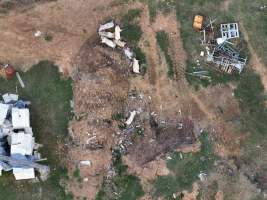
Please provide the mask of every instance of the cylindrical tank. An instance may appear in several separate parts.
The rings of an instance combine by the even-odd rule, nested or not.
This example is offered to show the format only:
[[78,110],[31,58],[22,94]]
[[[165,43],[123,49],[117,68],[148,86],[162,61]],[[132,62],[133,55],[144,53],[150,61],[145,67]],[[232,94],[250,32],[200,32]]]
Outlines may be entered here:
[[8,66],[5,66],[6,77],[8,80],[12,79],[16,72],[14,68],[10,65],[6,65]]

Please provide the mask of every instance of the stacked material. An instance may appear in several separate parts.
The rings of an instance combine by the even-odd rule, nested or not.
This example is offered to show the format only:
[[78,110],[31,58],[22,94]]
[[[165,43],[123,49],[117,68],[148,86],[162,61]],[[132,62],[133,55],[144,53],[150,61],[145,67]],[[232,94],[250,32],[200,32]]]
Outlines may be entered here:
[[114,49],[117,47],[121,48],[123,51],[126,57],[131,61],[131,65],[134,73],[140,73],[140,69],[139,60],[137,60],[134,56],[134,52],[128,47],[127,46],[126,42],[121,40],[121,34],[120,34],[122,30],[119,25],[116,24],[112,21],[109,22],[105,24],[99,26],[98,33],[101,38],[101,43],[102,43],[113,49]]
[[30,105],[30,102],[26,102],[19,99],[18,95],[14,94],[5,94],[1,97],[4,99],[0,102],[0,157],[6,158],[10,161],[0,159],[0,175],[2,174],[2,170],[7,171],[13,170],[14,175],[16,180],[29,179],[35,178],[34,162],[40,160],[40,155],[37,151],[38,145],[35,144],[35,139],[33,135],[32,129],[30,125],[30,114],[28,106]]

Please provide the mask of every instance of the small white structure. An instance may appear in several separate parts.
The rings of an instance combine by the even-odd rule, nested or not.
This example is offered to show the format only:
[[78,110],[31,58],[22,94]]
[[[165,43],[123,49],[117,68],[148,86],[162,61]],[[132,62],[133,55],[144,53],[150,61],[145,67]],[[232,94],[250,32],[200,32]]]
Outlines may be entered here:
[[33,138],[31,134],[25,134],[24,132],[21,132],[17,133],[13,133],[11,136],[11,156],[16,154],[25,155],[32,155],[33,150],[35,141],[34,136]]
[[12,122],[14,129],[19,129],[26,128],[30,127],[30,114],[28,109],[26,108],[22,109],[16,108],[12,108]]
[[39,30],[37,30],[34,34],[35,37],[40,37],[42,34],[43,33]]
[[121,38],[120,34],[122,30],[121,29],[118,25],[116,25],[115,30],[115,40],[120,40]]
[[114,49],[116,46],[116,44],[111,40],[105,37],[101,37],[102,42],[101,40],[101,42]]
[[131,113],[130,111],[130,116],[125,123],[128,125],[129,125],[133,122],[134,118],[137,113],[136,111],[132,111]]
[[113,28],[115,25],[113,21],[109,22],[103,25],[100,25],[98,32],[99,31],[100,32]]
[[217,38],[216,41],[218,45],[220,45],[224,43],[227,39],[228,38]]
[[116,40],[114,41],[116,45],[122,48],[124,48],[126,44],[126,42],[120,40]]
[[132,60],[133,56],[133,53],[130,48],[129,49],[128,47],[124,49],[124,53],[127,58],[131,60]]
[[4,101],[6,104],[11,102],[14,101],[18,101],[18,95],[14,94],[11,94],[7,93],[2,96],[2,97]]
[[227,24],[221,24],[221,34],[222,38],[230,39],[235,38],[239,38],[239,30],[238,23],[229,23]]
[[9,105],[0,103],[0,126],[2,126],[3,125],[8,113],[9,107]]
[[138,73],[139,74],[140,73],[140,69],[139,62],[135,57],[133,60],[133,71],[134,73]]
[[13,168],[13,173],[15,177],[16,180],[34,179],[35,177],[35,175],[34,168]]
[[108,32],[99,32],[99,35],[102,37],[104,37],[112,39],[114,38],[114,33]]

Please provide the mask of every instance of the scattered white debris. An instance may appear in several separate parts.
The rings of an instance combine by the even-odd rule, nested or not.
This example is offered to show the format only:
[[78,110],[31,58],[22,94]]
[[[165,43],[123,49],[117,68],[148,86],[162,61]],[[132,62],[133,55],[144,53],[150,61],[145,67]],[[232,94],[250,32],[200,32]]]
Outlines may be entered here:
[[132,111],[131,113],[130,111],[130,116],[125,123],[128,125],[129,125],[133,122],[134,118],[137,113],[136,111]]
[[9,105],[4,104],[0,103],[0,125],[1,127],[4,123],[7,116],[8,111],[9,109]]
[[111,40],[105,37],[101,37],[102,43],[106,44],[108,46],[114,49],[116,46],[116,44]]
[[115,33],[107,32],[99,32],[99,35],[102,37],[104,37],[112,39],[115,37],[114,34]]
[[35,38],[36,37],[40,37],[42,34],[42,32],[38,30],[34,33]]
[[113,28],[115,25],[113,21],[111,21],[103,25],[100,25],[99,30],[97,31],[101,32],[105,30],[107,30]]
[[124,49],[124,53],[128,59],[132,60],[133,56],[133,53],[130,48],[128,48],[128,47]]
[[92,164],[93,163],[89,160],[82,160],[84,161],[80,161],[80,165],[83,166],[91,166]]
[[225,43],[227,39],[225,38],[217,38],[216,41],[218,45],[220,45],[224,43],[224,41]]
[[135,57],[133,60],[133,72],[136,73],[140,73],[140,69],[139,62]]
[[116,40],[114,41],[116,45],[122,48],[124,48],[126,44],[126,42],[120,40]]
[[198,176],[199,178],[202,182],[207,180],[207,174],[205,173],[200,173]]
[[120,34],[122,30],[121,29],[118,25],[116,25],[115,30],[115,40],[120,40],[121,38]]
[[83,179],[84,182],[88,182],[89,180],[87,177]]
[[121,32],[122,30],[119,25],[116,24],[112,21],[102,25],[100,25],[100,27],[98,31],[98,33],[101,38],[101,42],[114,49],[115,49],[117,45],[118,47],[123,48],[123,51],[125,55],[131,62],[133,68],[133,72],[139,74],[140,72],[140,67],[139,62],[135,57],[134,52],[128,47],[126,47],[126,42],[122,41],[121,40]]
[[9,103],[13,101],[18,101],[18,95],[15,94],[11,94],[7,93],[3,95],[2,96],[2,97],[4,101],[4,103],[8,104]]
[[25,85],[21,78],[20,74],[17,72],[16,71],[16,76],[22,88],[25,88]]
[[173,158],[170,156],[165,157],[168,159],[166,160],[171,160]]
[[204,55],[204,51],[201,51],[200,56],[203,57]]
[[178,154],[180,155],[180,159],[183,159],[183,154],[182,153]]

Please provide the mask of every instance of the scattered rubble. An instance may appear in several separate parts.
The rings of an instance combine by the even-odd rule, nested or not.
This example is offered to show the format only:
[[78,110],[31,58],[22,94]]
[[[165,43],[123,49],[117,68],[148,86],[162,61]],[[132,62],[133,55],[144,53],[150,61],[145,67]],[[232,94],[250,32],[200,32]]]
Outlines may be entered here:
[[3,95],[3,101],[0,101],[0,174],[2,174],[2,170],[7,171],[13,170],[14,175],[16,180],[31,179],[35,179],[35,169],[40,172],[42,180],[46,179],[49,172],[49,167],[44,165],[37,164],[36,162],[43,160],[37,150],[41,145],[35,143],[35,138],[33,137],[33,133],[32,129],[30,125],[30,113],[28,107],[31,103],[20,100],[17,94],[7,94],[9,93]]
[[[103,25],[100,25],[99,30],[98,28],[98,33],[101,38],[101,43],[105,44],[109,47],[113,49],[117,48],[115,47],[117,46],[123,49],[123,51],[126,57],[131,61],[132,71],[137,74],[141,73],[140,72],[139,60],[136,59],[134,55],[134,52],[127,46],[126,42],[121,40],[121,34],[120,34],[122,30],[119,25],[114,25],[116,24],[112,21],[109,22]],[[113,32],[108,32],[111,31]]]
[[[236,72],[241,73],[246,65],[247,59],[240,56],[239,51],[235,49],[237,45],[229,41],[240,37],[239,28],[238,23],[232,23],[220,24],[220,30],[218,31],[212,24],[217,20],[209,20],[209,22],[205,27],[204,22],[204,17],[199,15],[195,15],[193,26],[196,31],[203,33],[203,38],[201,39],[201,43],[204,47],[206,51],[206,62],[215,64],[215,65],[220,71],[225,72],[231,74]],[[197,74],[199,75],[193,75],[202,78],[209,78],[208,76]],[[201,51],[200,56],[204,58],[204,51]],[[216,37],[218,34],[219,31],[221,35],[220,37]]]

